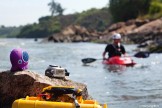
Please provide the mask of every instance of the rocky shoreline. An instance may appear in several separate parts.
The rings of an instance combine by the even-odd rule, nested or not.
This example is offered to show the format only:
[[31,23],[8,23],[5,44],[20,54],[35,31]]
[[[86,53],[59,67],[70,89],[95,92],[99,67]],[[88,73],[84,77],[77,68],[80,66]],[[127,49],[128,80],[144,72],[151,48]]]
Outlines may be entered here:
[[107,43],[111,41],[111,36],[113,32],[117,32],[121,34],[123,36],[122,40],[124,43],[131,44],[139,44],[138,48],[143,48],[148,51],[152,53],[161,53],[162,51],[162,18],[160,18],[158,19],[151,20],[145,19],[146,20],[133,19],[126,22],[121,22],[113,24],[106,29],[106,30],[102,32],[98,32],[94,30],[87,30],[86,28],[76,25],[71,25],[64,29],[59,33],[58,34],[54,34],[45,39],[44,42],[46,41],[59,42],[92,42],[103,43]]
[[87,86],[85,84],[73,81],[69,79],[64,79],[50,78],[46,76],[40,75],[35,72],[29,71],[25,70],[27,71],[21,71],[13,73],[14,72],[6,71],[0,72],[0,108],[11,108],[13,101],[20,98],[24,98],[27,96],[36,96],[41,93],[43,88],[49,86],[72,86],[74,87],[82,90],[82,93],[83,99],[93,99],[88,94]]

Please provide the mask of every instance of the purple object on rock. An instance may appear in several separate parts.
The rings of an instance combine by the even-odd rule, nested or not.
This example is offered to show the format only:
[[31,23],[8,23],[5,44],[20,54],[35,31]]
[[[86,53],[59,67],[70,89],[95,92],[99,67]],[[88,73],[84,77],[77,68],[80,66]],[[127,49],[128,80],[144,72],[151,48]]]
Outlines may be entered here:
[[28,64],[29,56],[27,52],[22,50],[21,48],[15,48],[17,49],[13,49],[10,54],[10,60],[12,65],[11,70],[11,72],[20,71],[28,69]]

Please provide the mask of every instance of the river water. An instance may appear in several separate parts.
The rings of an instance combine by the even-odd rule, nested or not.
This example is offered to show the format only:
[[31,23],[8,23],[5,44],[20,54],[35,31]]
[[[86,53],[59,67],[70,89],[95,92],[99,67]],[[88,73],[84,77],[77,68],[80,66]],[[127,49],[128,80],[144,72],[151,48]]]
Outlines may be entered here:
[[[89,57],[101,59],[102,57],[102,53],[106,45],[107,44],[85,43],[40,43],[41,39],[36,42],[35,43],[34,39],[0,39],[0,49],[1,53],[0,60],[0,71],[9,70],[11,66],[9,58],[10,52],[13,48],[17,48],[20,47],[28,51],[30,57],[29,66],[29,70],[36,72],[36,73],[44,75],[44,72],[48,65],[58,65],[63,67],[67,69],[70,73],[69,79],[86,84],[90,95],[101,103],[107,103],[109,108],[162,108],[162,54],[151,54],[150,57],[145,59],[132,57],[137,64],[136,66],[132,67],[125,68],[118,72],[113,72],[109,70],[103,65],[101,60],[98,60],[86,66],[82,64],[81,59]],[[130,56],[136,53],[132,51],[137,47],[134,45],[125,45],[127,51]]]

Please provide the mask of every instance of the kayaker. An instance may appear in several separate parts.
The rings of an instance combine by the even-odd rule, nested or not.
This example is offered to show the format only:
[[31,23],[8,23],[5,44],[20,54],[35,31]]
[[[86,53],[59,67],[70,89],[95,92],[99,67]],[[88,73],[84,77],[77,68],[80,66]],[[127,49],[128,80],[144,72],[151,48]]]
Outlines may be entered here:
[[10,58],[11,64],[12,66],[10,71],[13,72],[18,71],[22,71],[28,69],[28,63],[29,57],[28,53],[20,48],[16,48],[12,50],[10,54]]
[[103,59],[106,59],[105,55],[106,55],[107,52],[108,54],[108,56],[109,58],[115,56],[121,56],[126,54],[125,48],[124,47],[121,43],[121,35],[118,33],[116,33],[112,36],[113,42],[112,44],[108,44],[105,49],[103,53]]

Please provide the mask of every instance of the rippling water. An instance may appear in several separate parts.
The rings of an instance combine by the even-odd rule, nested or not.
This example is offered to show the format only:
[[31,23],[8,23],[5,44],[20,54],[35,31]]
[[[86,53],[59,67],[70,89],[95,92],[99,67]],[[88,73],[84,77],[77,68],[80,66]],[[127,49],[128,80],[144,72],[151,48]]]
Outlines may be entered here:
[[[11,66],[9,58],[10,51],[14,48],[20,47],[25,49],[28,51],[30,58],[29,66],[31,71],[34,71],[40,74],[44,74],[45,69],[51,64],[54,65],[59,65],[67,69],[70,73],[70,79],[83,83],[87,84],[88,90],[90,95],[101,103],[107,103],[110,108],[162,108],[162,58],[162,54],[154,54],[150,55],[150,57],[146,59],[132,57],[137,64],[135,67],[131,67],[122,69],[122,71],[118,72],[110,72],[101,62],[101,60],[97,60],[97,61],[86,66],[82,65],[81,59],[89,57],[96,58],[102,58],[102,52],[107,44],[82,43],[42,43],[33,41],[35,40],[28,39],[22,40],[24,39],[0,39],[0,49],[1,53],[0,60],[0,71],[9,70]],[[126,49],[130,55],[134,55],[133,49],[135,49],[135,45],[126,45]]]

